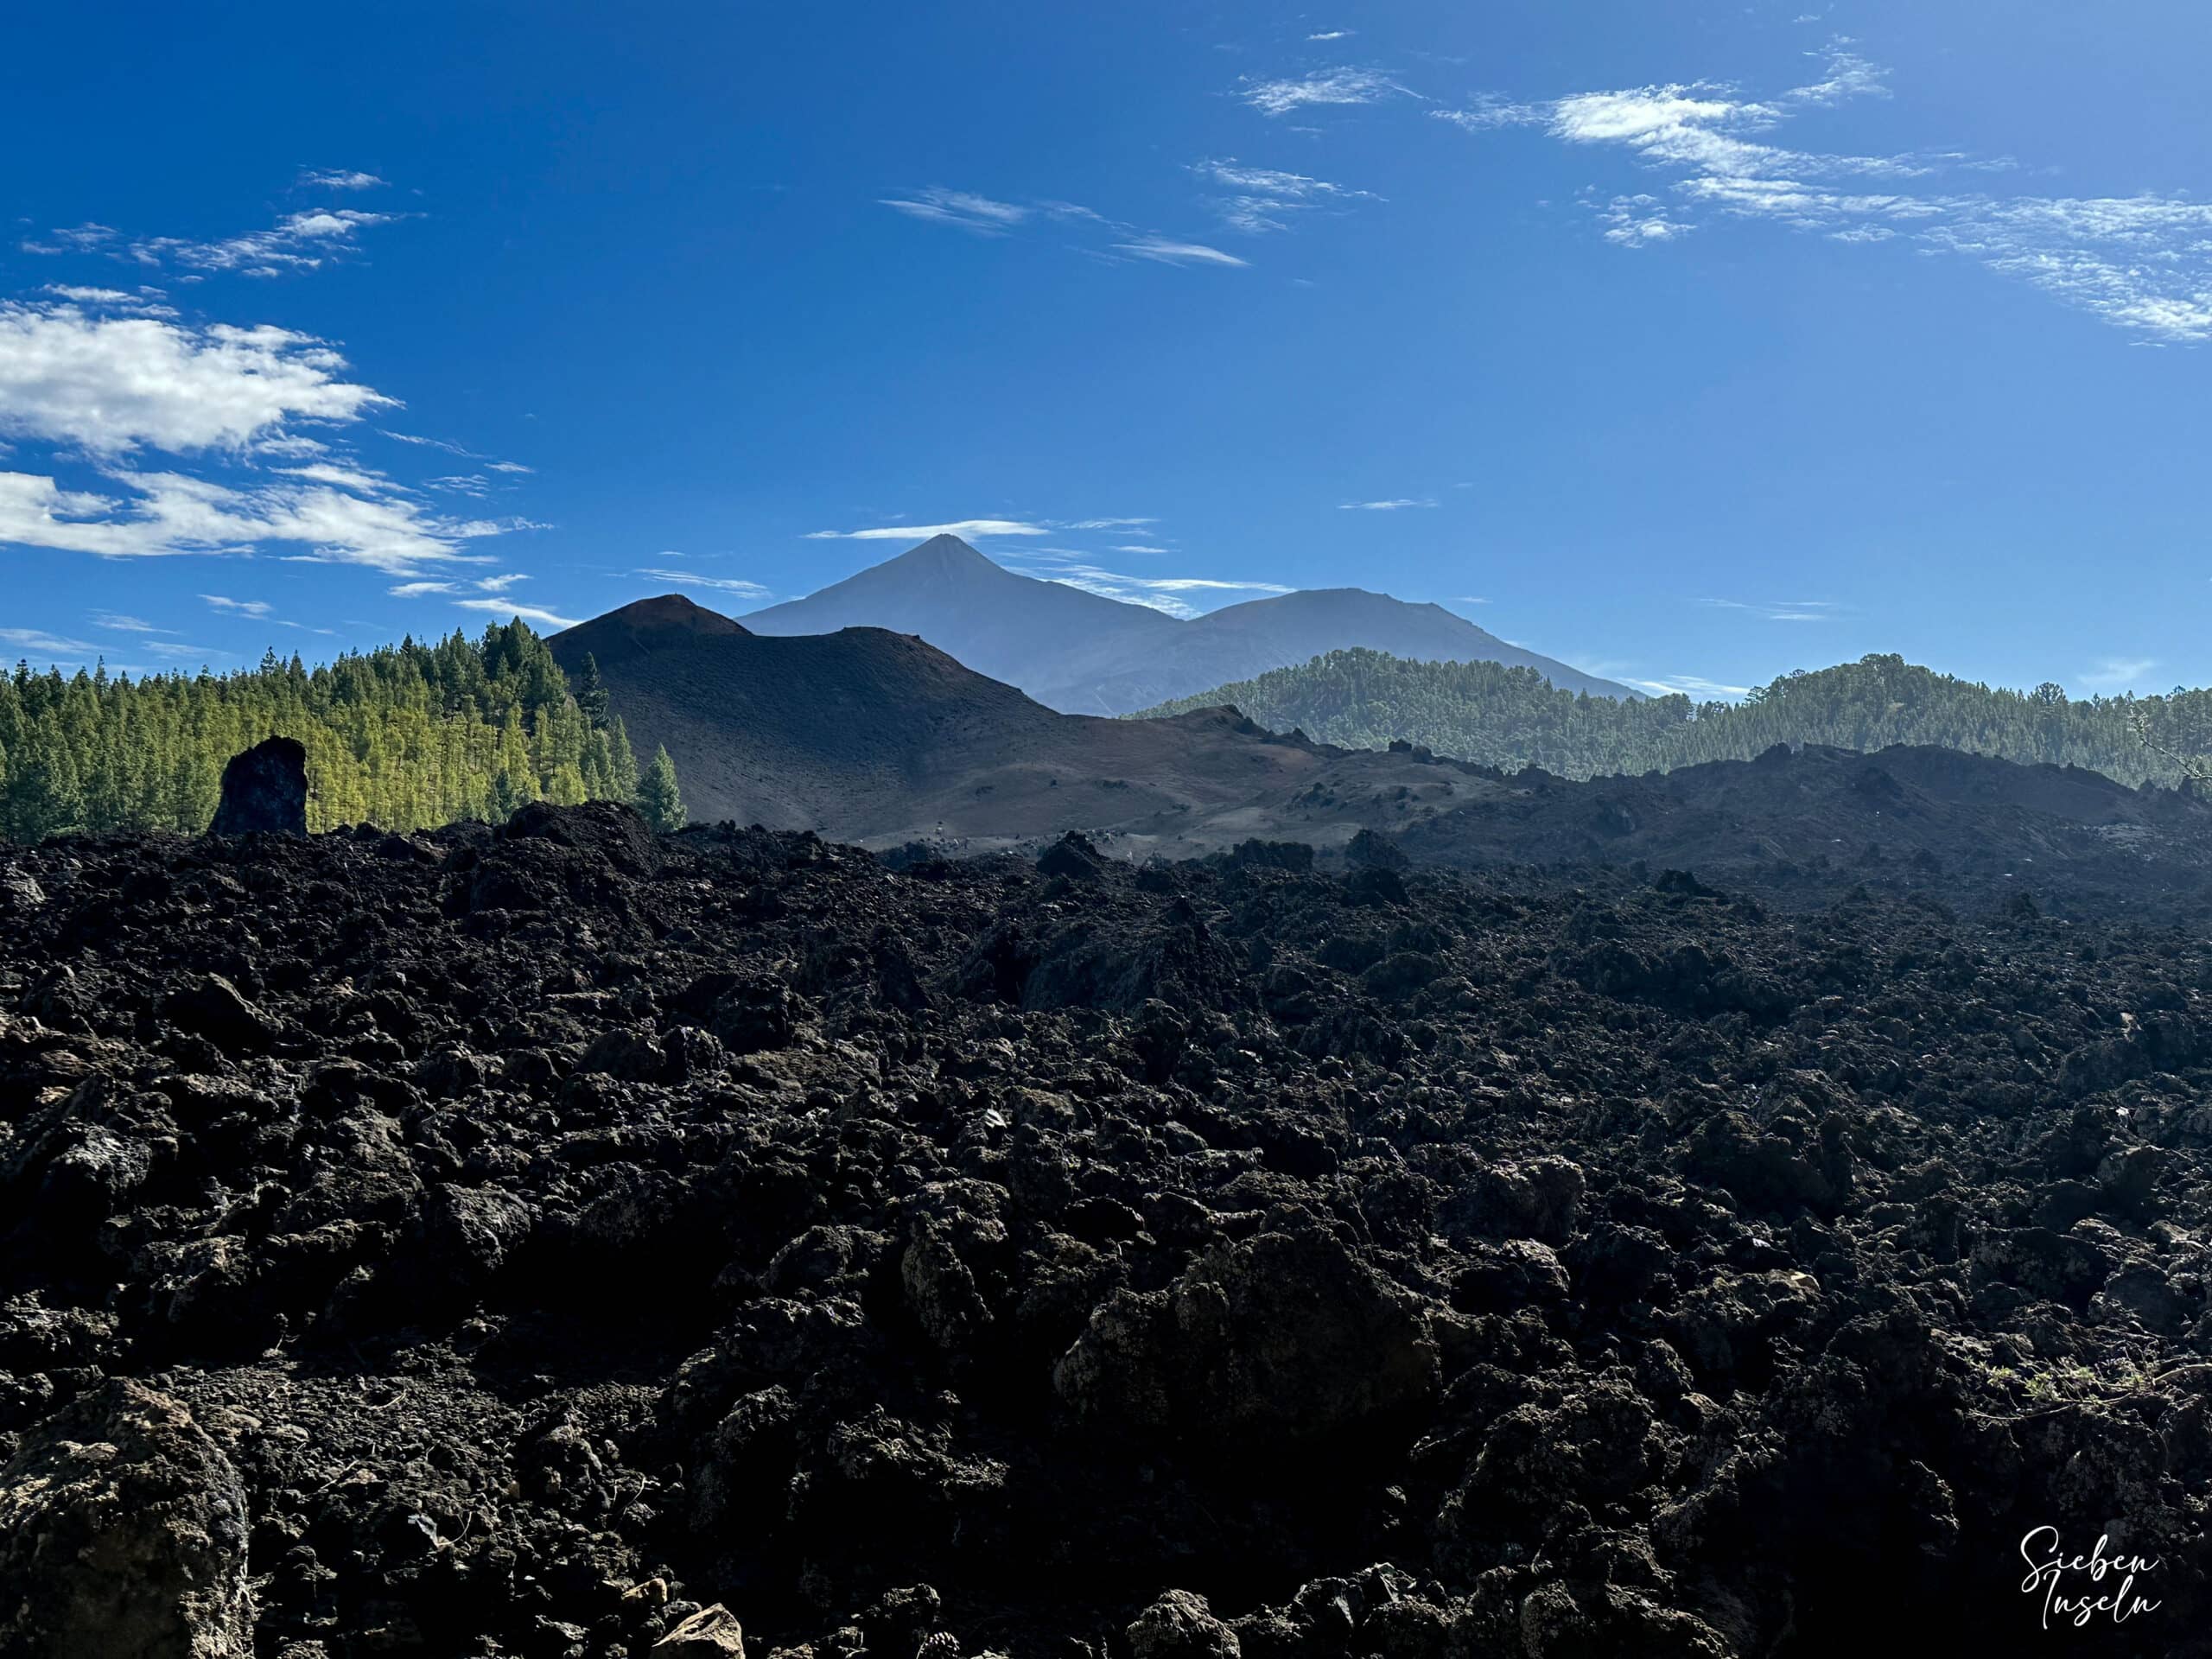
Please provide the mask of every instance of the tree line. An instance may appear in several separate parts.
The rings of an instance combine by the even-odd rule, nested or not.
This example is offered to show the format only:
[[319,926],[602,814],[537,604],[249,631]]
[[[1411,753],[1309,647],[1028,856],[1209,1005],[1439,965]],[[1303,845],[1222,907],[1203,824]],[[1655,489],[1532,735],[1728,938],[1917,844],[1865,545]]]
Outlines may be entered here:
[[0,837],[30,842],[54,834],[134,830],[202,833],[214,814],[227,760],[272,734],[297,738],[307,749],[309,830],[365,823],[404,831],[469,819],[501,819],[528,802],[641,801],[663,827],[681,828],[683,809],[672,766],[662,750],[642,779],[622,723],[589,659],[573,686],[543,641],[518,620],[428,644],[412,639],[314,667],[268,652],[257,668],[226,674],[111,675],[105,670],[34,672],[26,660],[0,679]]
[[2082,766],[2127,784],[2177,784],[2190,772],[2191,758],[2212,754],[2212,691],[2177,689],[2169,696],[2071,698],[2055,683],[2022,692],[1959,679],[1880,653],[1825,670],[1795,672],[1751,690],[1739,702],[1696,702],[1681,695],[1625,701],[1556,690],[1535,670],[1488,662],[1421,662],[1351,648],[1148,709],[1132,718],[1149,718],[1230,703],[1261,725],[1350,747],[1380,747],[1401,739],[1445,754],[1514,771],[1529,764],[1571,779],[1662,770],[1711,760],[1751,758],[1777,743],[1827,745],[1870,752],[1892,744],[1940,746],[2021,762]]

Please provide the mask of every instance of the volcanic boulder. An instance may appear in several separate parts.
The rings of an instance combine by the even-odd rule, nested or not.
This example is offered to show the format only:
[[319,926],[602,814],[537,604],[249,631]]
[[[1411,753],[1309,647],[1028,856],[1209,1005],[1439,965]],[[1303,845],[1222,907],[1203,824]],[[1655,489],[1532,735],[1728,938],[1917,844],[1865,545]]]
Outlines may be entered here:
[[29,1433],[0,1471],[0,1583],[10,1586],[0,1619],[0,1650],[29,1659],[251,1659],[255,1608],[246,1577],[247,1503],[238,1476],[222,1452],[177,1402],[134,1382],[118,1378]]
[[208,832],[214,836],[264,833],[303,837],[307,835],[306,804],[308,788],[305,747],[299,741],[276,735],[232,758],[224,770],[219,803]]
[[1118,1291],[1094,1311],[1087,1328],[1054,1368],[1055,1387],[1078,1414],[1129,1425],[1248,1441],[1321,1436],[1357,1427],[1429,1398],[1437,1385],[1438,1352],[1418,1298],[1389,1282],[1325,1224],[1304,1211],[1287,1207],[1270,1216],[1267,1230],[1240,1243],[1215,1245],[1162,1292]]

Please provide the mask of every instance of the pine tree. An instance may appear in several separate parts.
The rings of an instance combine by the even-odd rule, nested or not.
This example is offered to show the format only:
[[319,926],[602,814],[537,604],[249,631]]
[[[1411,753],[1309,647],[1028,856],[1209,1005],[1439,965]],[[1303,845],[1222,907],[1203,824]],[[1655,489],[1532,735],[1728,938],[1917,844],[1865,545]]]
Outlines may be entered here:
[[652,760],[639,780],[637,808],[654,830],[666,833],[683,830],[688,821],[681,797],[676,769],[664,746],[658,747]]
[[574,700],[594,730],[603,730],[607,726],[612,698],[601,678],[594,655],[587,652],[577,681]]
[[20,840],[76,830],[204,830],[215,808],[222,770],[231,755],[273,734],[296,736],[307,748],[311,830],[359,822],[407,830],[509,811],[531,798],[632,800],[639,773],[619,716],[605,708],[597,723],[575,697],[544,643],[519,622],[488,627],[480,643],[458,632],[434,644],[411,640],[315,667],[268,652],[258,668],[218,677],[205,670],[188,675],[35,674],[26,660],[0,681],[0,836]]

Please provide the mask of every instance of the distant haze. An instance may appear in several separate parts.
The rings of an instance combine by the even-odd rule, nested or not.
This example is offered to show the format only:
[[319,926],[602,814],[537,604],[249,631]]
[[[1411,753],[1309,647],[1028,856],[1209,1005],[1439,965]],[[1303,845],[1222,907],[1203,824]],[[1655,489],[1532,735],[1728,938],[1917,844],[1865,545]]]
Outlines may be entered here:
[[1298,663],[1330,651],[1358,646],[1415,660],[1491,661],[1535,669],[1560,689],[1618,698],[1639,694],[1508,643],[1434,604],[1412,603],[1357,588],[1303,591],[1233,605],[1191,620],[1007,570],[956,536],[938,535],[897,556],[806,597],[747,614],[744,625],[756,633],[798,636],[866,626],[918,635],[980,674],[1020,688],[1051,708],[1071,713],[1122,715]]

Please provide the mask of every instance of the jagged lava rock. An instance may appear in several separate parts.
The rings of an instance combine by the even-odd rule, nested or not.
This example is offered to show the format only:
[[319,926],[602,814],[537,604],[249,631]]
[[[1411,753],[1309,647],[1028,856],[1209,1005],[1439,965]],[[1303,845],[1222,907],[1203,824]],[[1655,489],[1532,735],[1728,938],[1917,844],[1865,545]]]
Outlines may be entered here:
[[225,767],[219,804],[208,832],[215,836],[232,836],[257,833],[303,836],[307,834],[306,807],[308,791],[305,747],[297,739],[274,735],[251,748],[232,757]]
[[0,1611],[0,1653],[41,1659],[252,1659],[255,1608],[247,1578],[248,1506],[245,1490],[230,1462],[177,1401],[129,1380],[108,1382],[27,1435],[0,1470],[0,1580],[6,1605]]

